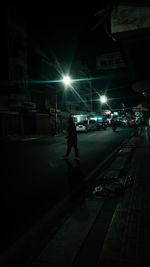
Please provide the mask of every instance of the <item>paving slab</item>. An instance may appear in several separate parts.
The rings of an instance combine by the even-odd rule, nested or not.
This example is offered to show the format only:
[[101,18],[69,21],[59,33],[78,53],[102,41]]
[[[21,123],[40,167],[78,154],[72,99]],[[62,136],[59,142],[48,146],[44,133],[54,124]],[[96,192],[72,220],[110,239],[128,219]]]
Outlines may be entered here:
[[75,258],[91,228],[94,222],[104,203],[104,198],[99,199],[86,199],[82,204],[66,221],[56,234],[49,242],[45,249],[41,253],[34,263],[32,263],[31,267],[40,266],[45,267],[49,266],[54,267],[71,267],[72,264]]

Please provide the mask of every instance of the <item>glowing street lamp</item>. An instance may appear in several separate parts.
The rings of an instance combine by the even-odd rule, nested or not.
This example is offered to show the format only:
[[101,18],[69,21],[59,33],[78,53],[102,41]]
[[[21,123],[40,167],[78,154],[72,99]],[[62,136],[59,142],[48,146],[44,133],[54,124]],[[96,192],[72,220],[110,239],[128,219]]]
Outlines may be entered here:
[[103,94],[100,98],[101,103],[107,103],[107,97],[104,95]]
[[[58,106],[57,99],[58,95],[57,97],[57,88],[56,90],[56,94],[55,109],[55,129],[56,135],[58,130],[57,127],[57,110]],[[62,82],[66,85],[64,86],[69,86],[71,83],[71,78],[68,76],[64,76],[62,81],[64,81]]]
[[64,76],[63,78],[63,82],[66,86],[71,84],[72,81],[70,77],[68,76]]

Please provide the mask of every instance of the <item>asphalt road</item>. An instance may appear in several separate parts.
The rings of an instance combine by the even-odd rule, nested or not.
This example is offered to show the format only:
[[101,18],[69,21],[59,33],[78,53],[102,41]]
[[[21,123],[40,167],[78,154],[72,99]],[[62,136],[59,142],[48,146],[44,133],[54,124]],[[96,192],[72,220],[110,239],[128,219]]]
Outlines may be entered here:
[[119,128],[115,134],[110,127],[105,132],[103,130],[85,133],[78,133],[78,144],[80,159],[80,165],[74,159],[74,151],[71,152],[69,162],[62,160],[62,155],[64,155],[66,150],[66,140],[64,136],[52,137],[45,137],[38,140],[29,140],[5,144],[2,144],[1,149],[1,165],[2,169],[1,174],[1,195],[2,199],[1,204],[1,220],[2,226],[0,231],[1,239],[0,246],[1,252],[16,240],[50,209],[55,206],[57,202],[64,198],[67,193],[78,184],[80,180],[85,178],[91,172],[125,139],[131,134],[131,129],[125,128]]

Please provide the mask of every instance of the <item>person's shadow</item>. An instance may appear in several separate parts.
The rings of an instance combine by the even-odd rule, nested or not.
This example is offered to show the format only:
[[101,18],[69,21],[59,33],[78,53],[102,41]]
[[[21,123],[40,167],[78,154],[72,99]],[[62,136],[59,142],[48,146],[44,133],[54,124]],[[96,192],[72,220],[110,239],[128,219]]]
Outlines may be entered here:
[[81,166],[80,161],[74,160],[73,164],[70,160],[66,159],[65,162],[67,166],[67,171],[66,173],[68,181],[70,195],[71,195],[70,199],[71,201],[71,205],[73,205],[73,203],[77,203],[76,204],[82,201],[85,196],[86,193],[84,181],[84,175],[81,169]]

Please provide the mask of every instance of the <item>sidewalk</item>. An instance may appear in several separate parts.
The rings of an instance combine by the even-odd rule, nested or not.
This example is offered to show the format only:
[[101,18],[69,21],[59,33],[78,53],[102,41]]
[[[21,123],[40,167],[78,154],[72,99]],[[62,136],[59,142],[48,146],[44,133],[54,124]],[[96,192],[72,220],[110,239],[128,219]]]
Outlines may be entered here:
[[132,141],[133,141],[135,145],[135,149],[131,164],[131,168],[129,174],[136,177],[134,185],[127,191],[124,197],[117,207],[112,219],[104,244],[102,252],[98,262],[97,267],[101,266],[105,267],[109,266],[121,267],[128,266],[141,267],[150,266],[150,175],[150,129],[144,128],[140,137],[132,137]]
[[[82,266],[101,267],[128,267],[132,266],[137,267],[145,267],[150,265],[150,260],[149,256],[150,252],[150,187],[149,170],[150,166],[149,162],[150,156],[150,128],[144,128],[139,137],[131,137],[130,142],[126,146],[122,155],[129,152],[133,155],[128,158],[129,168],[125,174],[126,176],[135,178],[134,183],[128,187],[124,194],[120,197],[102,197],[91,199],[86,198],[66,221],[53,238],[49,242],[37,258],[32,262],[31,267],[78,267]],[[111,176],[117,174],[120,160],[122,158],[122,165],[126,157],[118,157],[111,170]]]

